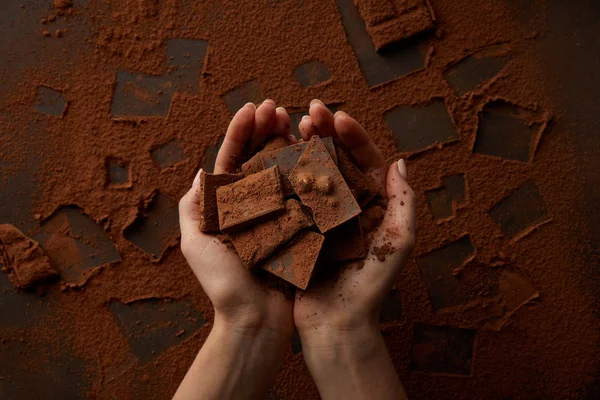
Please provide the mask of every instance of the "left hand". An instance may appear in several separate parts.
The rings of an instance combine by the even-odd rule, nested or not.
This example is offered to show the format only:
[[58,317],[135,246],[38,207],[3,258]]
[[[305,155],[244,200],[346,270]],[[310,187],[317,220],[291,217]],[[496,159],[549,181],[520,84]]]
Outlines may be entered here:
[[[288,338],[293,331],[293,320],[292,316],[293,300],[287,298],[279,291],[268,288],[249,270],[244,266],[233,248],[221,242],[218,238],[199,231],[199,199],[197,191],[199,182],[197,177],[188,193],[182,198],[179,205],[181,233],[181,248],[183,253],[215,309],[215,324],[222,323],[236,330],[251,334],[261,330],[268,330],[275,334]],[[253,103],[248,103],[238,111],[231,121],[215,164],[214,174],[232,173],[237,170],[244,151],[249,147],[255,147],[262,143],[269,135],[280,135],[292,142],[289,132],[290,118],[284,108],[276,108],[273,100],[266,100],[257,109]]]

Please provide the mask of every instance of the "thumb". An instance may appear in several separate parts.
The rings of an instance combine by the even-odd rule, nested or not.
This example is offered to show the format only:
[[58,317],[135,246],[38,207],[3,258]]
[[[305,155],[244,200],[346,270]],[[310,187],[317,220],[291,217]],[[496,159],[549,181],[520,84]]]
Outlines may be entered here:
[[370,246],[367,264],[368,268],[367,274],[371,274],[370,281],[381,283],[375,289],[381,292],[389,289],[394,283],[400,270],[412,252],[415,245],[416,211],[415,193],[410,187],[406,179],[407,175],[404,161],[400,160],[389,167],[386,179],[386,191],[388,198],[388,207],[382,223],[373,235]]
[[199,230],[200,214],[200,199],[201,193],[198,193],[200,186],[200,176],[202,172],[201,168],[197,174],[190,189],[181,199],[179,203],[179,222],[180,226],[182,243],[194,237],[201,232]]

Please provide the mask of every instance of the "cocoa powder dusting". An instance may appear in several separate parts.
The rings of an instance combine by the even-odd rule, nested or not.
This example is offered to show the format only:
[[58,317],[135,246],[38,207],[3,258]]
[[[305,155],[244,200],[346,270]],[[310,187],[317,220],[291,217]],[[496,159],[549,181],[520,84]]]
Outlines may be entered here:
[[[0,224],[11,224],[44,248],[61,277],[30,290],[15,289],[9,278],[10,264],[0,274],[0,360],[0,396],[4,398],[83,397],[105,399],[171,398],[212,328],[213,308],[171,236],[177,228],[177,200],[188,191],[199,167],[210,172],[233,111],[247,102],[271,98],[299,121],[314,97],[343,110],[362,124],[389,163],[406,158],[409,181],[417,196],[417,245],[383,308],[390,311],[380,329],[409,399],[540,399],[598,398],[600,394],[598,293],[597,188],[597,78],[596,11],[590,2],[528,2],[457,0],[415,1],[332,0],[328,1],[197,1],[55,0],[43,2],[8,2],[2,5],[0,70]],[[271,398],[314,399],[320,398],[300,352],[289,347]],[[295,69],[314,61],[325,67],[319,84],[304,85]],[[375,226],[384,211],[366,208],[368,220]],[[309,248],[315,248],[323,238],[314,236]],[[388,251],[383,245],[375,256],[384,258]]]

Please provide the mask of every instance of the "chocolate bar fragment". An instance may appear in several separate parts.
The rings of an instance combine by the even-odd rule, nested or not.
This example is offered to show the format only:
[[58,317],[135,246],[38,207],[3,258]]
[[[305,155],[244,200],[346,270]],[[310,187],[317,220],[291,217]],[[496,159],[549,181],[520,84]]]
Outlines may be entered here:
[[276,275],[303,290],[307,288],[311,278],[325,239],[324,236],[314,232],[306,230],[301,232],[289,242],[289,244],[279,249],[265,263],[261,264],[261,268]]
[[230,234],[229,237],[242,261],[247,268],[251,268],[261,261],[269,257],[279,247],[287,242],[300,231],[313,225],[312,219],[303,208],[299,201],[292,199],[288,199],[285,205],[285,212],[277,217],[242,231]]
[[[283,189],[285,196],[290,196],[295,194],[292,186],[289,181],[288,176],[296,166],[300,157],[305,151],[308,145],[308,142],[299,142],[299,143],[271,152],[261,153],[264,167],[267,168],[278,164],[280,170]],[[329,153],[337,164],[337,157],[331,136],[323,139],[323,141]]]
[[53,266],[50,259],[38,243],[26,236],[13,225],[5,224],[0,225],[0,263],[9,270],[9,278],[15,287],[25,289],[45,280],[58,276],[58,272]]
[[355,0],[359,10],[365,22],[368,33],[372,40],[373,44],[377,51],[393,43],[406,39],[423,32],[433,29],[435,17],[432,8],[427,0],[410,0],[402,2],[402,6],[399,8],[389,0]]
[[327,261],[333,263],[349,261],[363,258],[367,255],[367,250],[363,233],[359,217],[356,217],[331,230],[325,235],[324,256]]
[[252,158],[242,165],[242,173],[246,176],[256,173],[266,168],[263,162],[262,158],[262,154],[280,149],[285,147],[289,144],[287,140],[281,136],[274,136],[266,143],[263,149],[255,154]]
[[200,200],[200,230],[203,232],[219,232],[219,221],[217,203],[216,192],[219,187],[233,183],[244,177],[240,174],[212,174],[201,171],[198,193]]
[[249,226],[268,220],[284,210],[285,206],[278,167],[275,166],[256,173],[229,185],[219,187],[216,192],[219,221],[221,232],[230,233],[241,230]]
[[352,162],[350,158],[340,147],[336,147],[336,151],[338,160],[338,167],[343,177],[361,208],[365,207],[378,193],[377,188],[372,180],[368,177]]
[[321,233],[325,233],[360,214],[361,210],[352,193],[334,162],[327,151],[319,136],[313,136],[307,148],[300,158],[296,167],[288,177],[295,191],[299,196],[303,204],[310,208],[315,222]]

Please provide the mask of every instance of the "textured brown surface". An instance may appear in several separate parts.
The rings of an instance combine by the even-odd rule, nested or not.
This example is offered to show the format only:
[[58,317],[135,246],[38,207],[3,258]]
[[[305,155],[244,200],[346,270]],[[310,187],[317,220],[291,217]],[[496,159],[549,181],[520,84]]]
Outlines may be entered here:
[[324,245],[324,252],[323,256],[326,261],[333,263],[361,259],[366,256],[367,250],[360,220],[360,217],[356,217],[331,230],[325,235],[326,239]]
[[20,231],[12,225],[2,224],[0,227],[0,262],[6,268],[10,278],[15,287],[20,288],[28,288],[54,277],[58,276],[58,272],[53,266],[49,258],[39,244],[39,243],[27,237]]
[[273,254],[273,256],[264,262],[260,267],[269,272],[283,279],[301,289],[306,289],[312,276],[314,270],[317,263],[322,246],[325,239],[323,235],[309,231],[303,231],[298,234],[289,244],[283,247]]
[[344,179],[361,208],[365,207],[378,193],[378,191],[372,179],[368,177],[358,168],[341,148],[336,147],[336,153],[338,161],[338,168]]
[[241,174],[221,174],[217,175],[208,173],[202,171],[200,177],[200,183],[198,188],[198,192],[200,201],[199,207],[200,219],[200,230],[204,232],[219,232],[219,220],[216,191],[219,187],[233,183],[239,180],[243,177]]
[[[167,249],[159,262],[153,262],[123,234],[151,194],[158,190],[174,202],[188,191],[198,168],[210,169],[237,104],[271,97],[291,113],[307,110],[313,97],[335,105],[362,123],[389,162],[406,157],[411,185],[417,194],[418,236],[415,253],[398,278],[392,301],[398,315],[380,327],[392,359],[410,399],[600,399],[598,303],[599,299],[600,197],[598,192],[600,140],[597,17],[600,12],[598,1],[435,0],[436,29],[429,35],[376,52],[361,16],[351,0],[319,1],[161,1],[84,0],[60,13],[49,0],[0,1],[0,88],[0,223],[12,223],[34,240],[56,221],[55,211],[75,204],[101,232],[113,250],[106,258],[96,236],[78,232],[52,233],[55,255],[80,260],[89,273],[78,287],[50,284],[44,296],[15,290],[4,272],[0,274],[0,360],[0,398],[60,398],[132,399],[171,398],[212,327],[213,308],[176,245]],[[459,275],[444,275],[442,288],[449,293],[466,281],[473,302],[435,310],[416,260],[468,234],[476,252]],[[496,113],[485,105],[500,98],[527,110],[551,111],[552,119],[544,133],[534,126],[503,131],[540,137],[534,152],[519,147],[525,162],[502,158],[502,149],[475,148],[480,133],[494,140]],[[529,181],[534,181],[551,221],[511,240],[497,223],[488,213]],[[318,394],[301,356],[289,350],[271,397],[283,399],[318,399]],[[452,219],[438,224],[430,210],[424,192],[440,187],[445,177],[461,174],[468,183],[469,196]],[[485,328],[490,321],[505,318],[492,303],[520,304],[521,296],[505,295],[503,271],[514,273],[540,293],[510,315],[498,331]],[[296,67],[316,60],[326,66],[331,78],[315,87],[303,87],[294,74]],[[177,139],[186,159],[162,170],[152,158],[152,150]],[[103,172],[108,159],[120,159],[128,165],[129,179],[127,185],[104,185]],[[149,302],[153,307],[142,307],[124,331],[109,304],[115,301],[126,305]],[[186,304],[190,306],[170,316],[184,319],[174,326],[145,324],[167,306]],[[118,104],[121,72],[135,74],[126,97],[143,108]],[[170,46],[178,37],[207,45],[207,54],[178,51]],[[397,106],[406,111],[407,125],[387,126],[385,115]],[[158,100],[160,115],[123,112],[156,108]],[[414,152],[396,143],[424,144]],[[538,205],[527,199],[522,208],[536,210]],[[182,70],[192,78],[179,85]],[[498,141],[512,149],[517,140]],[[146,79],[159,85],[139,86]],[[140,340],[155,334],[155,342]],[[404,2],[389,1],[398,8]]]
[[230,234],[229,237],[242,261],[249,269],[269,256],[280,246],[288,241],[298,232],[313,225],[313,221],[297,200],[290,199],[285,202],[285,212],[277,217],[239,232]]
[[222,232],[227,233],[238,231],[247,227],[266,220],[283,211],[285,207],[278,168],[275,166],[246,177],[232,184],[219,187],[216,192],[220,228]]
[[288,177],[295,191],[299,196],[303,204],[310,208],[315,222],[321,233],[325,233],[331,229],[340,225],[359,214],[361,210],[347,185],[321,140],[318,136],[313,136],[310,141],[305,151],[299,159],[297,165]]

